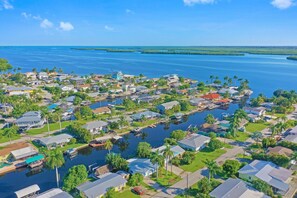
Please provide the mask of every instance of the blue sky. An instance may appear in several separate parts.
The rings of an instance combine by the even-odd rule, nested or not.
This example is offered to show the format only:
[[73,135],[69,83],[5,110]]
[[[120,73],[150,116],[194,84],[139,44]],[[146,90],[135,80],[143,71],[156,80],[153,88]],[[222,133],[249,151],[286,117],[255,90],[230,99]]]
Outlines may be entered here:
[[217,45],[297,45],[297,0],[0,0],[0,45],[93,45],[102,46],[141,45],[157,45],[161,46],[178,45]]

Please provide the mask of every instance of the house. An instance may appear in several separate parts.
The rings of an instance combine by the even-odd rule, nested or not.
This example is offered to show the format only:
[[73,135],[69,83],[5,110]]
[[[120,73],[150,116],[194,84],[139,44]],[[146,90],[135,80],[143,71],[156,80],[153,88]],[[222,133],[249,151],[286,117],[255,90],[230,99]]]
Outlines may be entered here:
[[260,192],[253,188],[243,181],[237,178],[236,179],[230,178],[213,190],[209,195],[214,198],[248,198],[246,197],[255,198],[268,198],[270,197],[266,195],[262,192]]
[[66,134],[58,134],[60,135],[44,137],[36,140],[36,142],[43,146],[47,147],[48,148],[55,148],[59,146],[62,146],[68,143],[73,137],[72,135]]
[[[173,153],[173,157],[182,156],[185,151],[184,149],[177,145],[173,146],[171,146],[170,149]],[[160,154],[164,154],[163,153],[166,148],[166,146],[164,145],[162,146],[161,146],[157,148],[152,149],[152,152],[157,152],[157,150]]]
[[91,88],[91,85],[89,84],[80,84],[79,86],[78,84],[78,89],[81,90],[85,91],[86,90]]
[[123,73],[121,71],[117,71],[117,72],[112,73],[112,79],[118,80],[122,80],[123,78]]
[[297,135],[290,135],[290,134],[286,136],[283,140],[284,141],[292,142],[293,143],[297,143]]
[[263,107],[244,107],[243,110],[248,114],[253,114],[259,116],[264,116],[266,112],[266,109]]
[[156,95],[152,95],[154,96],[141,96],[137,98],[137,101],[140,102],[146,102],[147,103],[152,102],[160,98],[160,96]]
[[190,101],[189,101],[192,106],[196,106],[201,108],[205,108],[208,103],[209,102],[202,98],[192,98],[194,99],[190,99]]
[[252,181],[256,179],[259,179],[265,182],[271,186],[275,192],[279,193],[283,195],[284,194],[288,191],[289,187],[288,183],[292,174],[292,171],[278,166],[271,162],[259,160],[255,160],[249,164],[245,165],[244,167],[239,170],[239,177],[243,179],[248,181]]
[[168,84],[171,84],[179,82],[179,78],[177,74],[167,74],[169,75],[165,75],[162,77],[166,79]]
[[211,101],[218,101],[221,97],[219,94],[215,93],[208,93],[210,94],[203,95],[201,98]]
[[145,177],[149,176],[156,172],[156,165],[153,165],[150,159],[142,158],[134,158],[127,160],[129,164],[128,163],[129,171],[132,174],[139,173],[143,175]]
[[82,126],[84,128],[88,130],[93,134],[96,134],[101,132],[102,131],[106,132],[108,129],[107,130],[108,123],[103,121],[97,120],[99,121],[95,121],[89,122]]
[[282,155],[286,156],[290,158],[292,156],[293,152],[291,149],[280,146],[275,146],[277,147],[272,147],[274,148],[270,147],[268,148],[267,153],[268,155],[272,155],[276,154],[277,155]]
[[39,72],[38,75],[38,79],[41,80],[47,80],[49,77],[47,73],[45,72]]
[[136,92],[143,93],[148,93],[149,91],[149,89],[145,86],[137,86],[136,88],[135,86]]
[[38,154],[38,153],[33,147],[29,146],[24,148],[23,148],[12,151],[11,150],[11,155],[14,160],[23,160],[27,158]]
[[207,143],[211,142],[210,141],[210,137],[208,137],[203,135],[197,134],[193,134],[189,136],[182,140],[178,141],[178,145],[184,149],[188,150],[197,151],[198,151],[206,147]]
[[5,113],[3,114],[8,114],[12,112],[13,108],[14,107],[10,104],[6,103],[0,103],[0,112]]
[[72,77],[74,78],[70,78],[70,82],[73,84],[78,85],[84,84],[86,80],[84,78],[78,77]]
[[42,127],[44,125],[45,121],[45,120],[42,116],[40,111],[29,111],[24,114],[19,118],[16,121],[16,125],[21,128],[25,128]]
[[91,198],[102,198],[110,188],[114,188],[116,190],[114,191],[119,191],[123,189],[126,186],[127,180],[122,177],[122,176],[115,173],[107,173],[103,175],[99,179],[93,182],[91,182],[89,181],[78,186],[77,188],[84,197]]
[[98,108],[97,108],[91,111],[95,114],[110,114],[111,112],[111,110],[107,107],[100,107]]
[[40,191],[40,187],[36,184],[29,186],[20,190],[14,192],[17,198],[24,198],[35,197],[38,193]]
[[73,103],[75,99],[76,96],[70,96],[66,98],[65,97],[65,101],[69,103]]
[[57,74],[56,76],[56,80],[61,82],[67,79],[68,78],[68,74],[66,74],[60,73],[62,74]]
[[71,91],[74,90],[74,85],[61,85],[60,87],[63,92]]
[[149,111],[146,111],[142,112],[131,115],[131,117],[134,121],[138,121],[143,119],[143,118],[147,119],[151,119],[161,117],[161,114],[155,112]]
[[297,135],[297,126],[293,127],[288,133],[288,134],[293,135]]
[[239,94],[239,92],[234,88],[236,87],[231,87],[227,88],[222,88],[217,92],[221,95],[224,95],[228,93],[228,95],[229,93],[231,97],[233,97]]
[[32,80],[36,80],[37,77],[35,72],[26,72],[25,74],[28,79]]
[[172,101],[170,102],[164,103],[160,105],[157,106],[157,108],[161,111],[159,112],[163,114],[168,110],[170,110],[176,106],[180,105],[179,104],[179,102],[177,101]]
[[29,94],[33,92],[33,89],[30,87],[25,86],[19,87],[12,86],[8,86],[5,90],[6,90],[6,92],[9,96],[16,95],[31,95]]
[[70,194],[58,188],[53,188],[37,195],[35,198],[73,198]]

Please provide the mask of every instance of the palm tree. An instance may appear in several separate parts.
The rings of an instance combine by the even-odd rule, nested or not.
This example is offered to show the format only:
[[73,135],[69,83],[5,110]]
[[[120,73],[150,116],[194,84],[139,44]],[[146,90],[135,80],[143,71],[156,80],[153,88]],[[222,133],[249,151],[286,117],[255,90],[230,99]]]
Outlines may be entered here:
[[156,176],[158,179],[158,171],[159,167],[163,164],[164,160],[164,157],[160,155],[159,150],[156,151],[156,152],[152,154],[151,159],[152,164],[155,165],[156,165]]
[[259,141],[263,136],[261,132],[254,132],[251,137],[253,139],[257,142],[255,143],[259,143]]
[[56,150],[49,151],[46,156],[46,164],[49,168],[57,170],[56,171],[56,176],[57,186],[59,189],[59,179],[58,168],[62,166],[65,162],[63,155],[64,154],[60,151],[62,150],[54,149]]
[[109,154],[113,146],[113,143],[109,140],[107,140],[105,144],[105,149],[109,151]]
[[[167,144],[163,154],[166,159],[166,174],[167,176],[168,168],[168,164],[171,159],[172,158],[174,154],[172,150],[171,152],[171,148],[170,145]],[[171,166],[171,172],[172,170],[172,164]]]
[[214,174],[215,174],[219,171],[219,167],[215,161],[213,160],[206,159],[204,162],[207,167],[209,171],[209,182],[212,177],[213,179]]

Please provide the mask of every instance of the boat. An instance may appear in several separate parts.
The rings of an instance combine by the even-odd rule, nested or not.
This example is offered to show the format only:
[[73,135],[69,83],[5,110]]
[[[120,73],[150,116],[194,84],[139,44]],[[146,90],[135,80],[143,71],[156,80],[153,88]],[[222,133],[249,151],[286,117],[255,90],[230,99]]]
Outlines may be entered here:
[[141,132],[141,128],[137,127],[139,128],[136,128],[133,130],[131,132],[136,134]]
[[157,126],[153,124],[148,127],[150,128],[155,128]]
[[101,141],[95,141],[97,140],[90,142],[89,145],[91,147],[95,147],[93,148],[103,146],[105,145],[105,142]]
[[40,166],[44,164],[42,163],[45,161],[42,160],[40,160],[29,164],[28,166],[32,169]]
[[73,148],[69,149],[65,152],[67,156],[69,156],[71,158],[77,156],[78,152],[77,150],[78,149]]
[[184,115],[183,113],[177,113],[173,115],[172,118],[172,119],[181,120]]

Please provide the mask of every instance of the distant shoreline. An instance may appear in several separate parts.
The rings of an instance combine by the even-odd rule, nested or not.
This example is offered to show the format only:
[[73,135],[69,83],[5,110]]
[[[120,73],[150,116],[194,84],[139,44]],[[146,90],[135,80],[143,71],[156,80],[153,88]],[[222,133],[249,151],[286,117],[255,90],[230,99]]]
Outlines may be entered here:
[[288,60],[292,60],[297,61],[297,56],[291,56],[287,57]]

